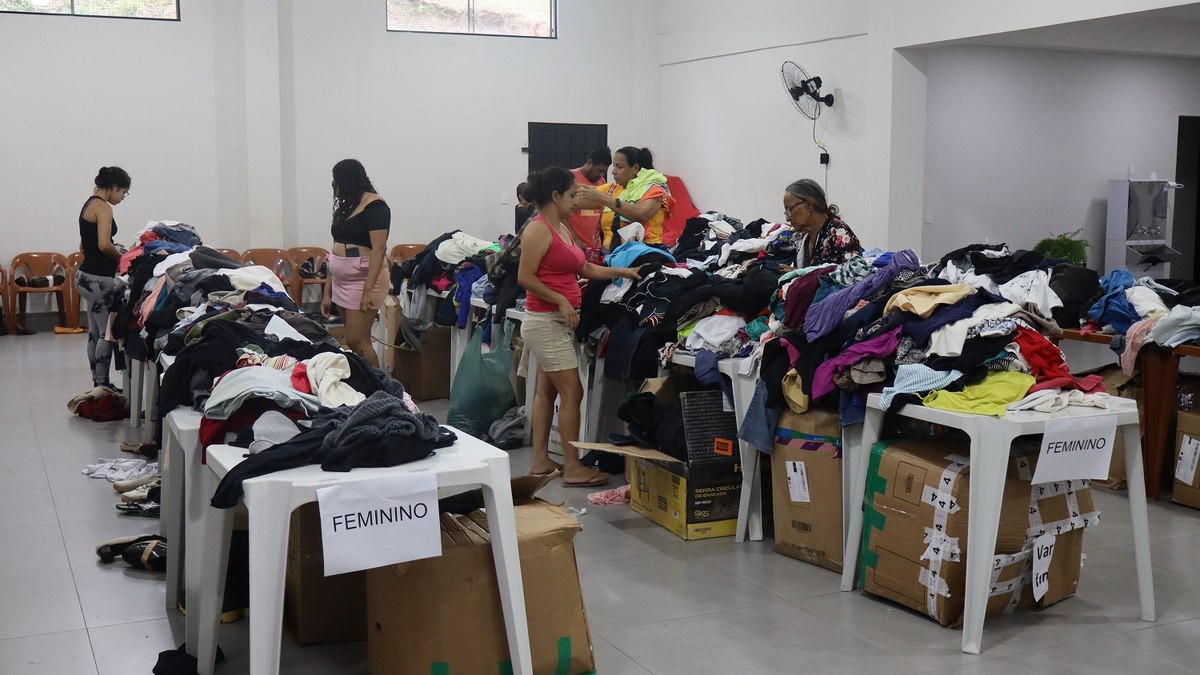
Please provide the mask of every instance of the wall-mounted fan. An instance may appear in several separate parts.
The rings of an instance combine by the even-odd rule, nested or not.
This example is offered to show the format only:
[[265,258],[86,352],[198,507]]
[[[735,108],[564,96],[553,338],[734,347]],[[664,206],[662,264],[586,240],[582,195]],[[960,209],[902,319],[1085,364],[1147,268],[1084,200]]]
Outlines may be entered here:
[[811,76],[800,66],[792,61],[785,61],[780,69],[781,80],[788,95],[798,111],[813,122],[812,136],[814,144],[821,150],[819,161],[825,168],[826,177],[824,189],[828,190],[828,172],[830,156],[825,146],[817,137],[816,125],[823,109],[834,105],[834,98],[832,94],[821,95],[822,79],[818,76]]
[[791,61],[785,61],[781,68],[781,78],[786,91],[798,110],[808,118],[815,121],[821,114],[822,106],[831,107],[834,103],[834,98],[832,94],[821,95],[822,80],[819,76],[815,77],[810,76],[801,66]]

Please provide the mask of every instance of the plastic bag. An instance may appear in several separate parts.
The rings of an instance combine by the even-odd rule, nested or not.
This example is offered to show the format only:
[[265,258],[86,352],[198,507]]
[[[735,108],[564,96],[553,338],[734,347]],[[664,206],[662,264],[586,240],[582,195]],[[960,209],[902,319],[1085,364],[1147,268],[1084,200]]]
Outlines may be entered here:
[[478,438],[484,438],[493,422],[502,418],[509,409],[516,406],[516,399],[511,380],[513,365],[513,355],[511,346],[512,322],[504,322],[500,335],[492,343],[492,348],[487,354],[482,350],[483,329],[476,328],[460,362],[451,388],[447,424]]

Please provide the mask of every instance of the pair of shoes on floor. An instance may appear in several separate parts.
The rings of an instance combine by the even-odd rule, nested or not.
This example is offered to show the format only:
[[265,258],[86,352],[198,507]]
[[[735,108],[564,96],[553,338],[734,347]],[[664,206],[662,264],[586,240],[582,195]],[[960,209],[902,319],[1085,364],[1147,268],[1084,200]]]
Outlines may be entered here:
[[120,451],[146,456],[149,456],[149,450],[153,449],[154,456],[157,456],[157,451],[158,447],[156,443],[152,442],[130,441],[120,443]]
[[138,503],[150,501],[155,502],[160,502],[161,486],[161,480],[156,480],[126,491],[121,494],[121,501],[127,503]]
[[158,473],[153,473],[126,480],[112,482],[114,491],[121,493],[125,493],[148,484],[159,482],[162,476]]
[[114,507],[123,515],[127,515],[151,518],[160,518],[160,506],[159,502],[151,500],[133,503],[119,503]]
[[166,571],[167,546],[165,538],[156,534],[144,534],[117,538],[100,544],[95,550],[102,563],[111,563],[119,556],[129,565],[136,568],[157,571]]

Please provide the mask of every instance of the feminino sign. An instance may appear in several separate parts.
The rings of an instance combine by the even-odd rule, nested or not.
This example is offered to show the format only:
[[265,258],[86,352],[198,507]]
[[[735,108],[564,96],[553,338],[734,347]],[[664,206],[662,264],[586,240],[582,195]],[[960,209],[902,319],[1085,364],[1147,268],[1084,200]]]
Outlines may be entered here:
[[1093,415],[1083,417],[1047,420],[1045,427],[1040,456],[1032,480],[1033,484],[1079,479],[1107,478],[1116,428],[1116,415]]
[[329,576],[442,555],[436,477],[432,472],[413,472],[380,478],[341,484],[317,490],[321,522],[325,575]]

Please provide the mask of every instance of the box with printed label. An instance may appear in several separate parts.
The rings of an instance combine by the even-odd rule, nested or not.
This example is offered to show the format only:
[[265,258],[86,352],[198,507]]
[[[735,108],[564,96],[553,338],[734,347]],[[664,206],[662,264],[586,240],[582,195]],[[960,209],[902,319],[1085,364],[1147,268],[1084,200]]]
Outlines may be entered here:
[[1200,508],[1200,472],[1196,469],[1200,461],[1200,411],[1178,411],[1176,420],[1177,438],[1175,446],[1176,464],[1173,485],[1172,501],[1195,508]]
[[[964,608],[966,539],[969,503],[969,444],[964,436],[949,436],[881,442],[871,449],[864,529],[864,549],[859,574],[865,590],[926,614],[946,627],[960,622]],[[1048,606],[1074,594],[1081,570],[1082,528],[1099,522],[1085,480],[1035,485],[1029,483],[1037,458],[1015,451],[1005,481],[988,604],[988,615],[1004,613],[1019,607]],[[1035,541],[1044,544],[1039,554]],[[1035,570],[1035,561],[1046,568]]]
[[836,411],[829,411],[813,408],[802,414],[785,411],[778,422],[771,460],[772,490],[775,524],[775,552],[840,572],[843,564],[842,509],[842,474],[841,429]]
[[[473,508],[481,499],[458,497],[454,501],[475,501],[465,514],[445,513],[441,515],[443,556],[374,569],[367,572],[368,660],[371,674],[380,675],[406,675],[412,673],[512,673],[507,639],[486,514]],[[586,675],[596,670],[573,544],[581,524],[563,507],[536,498],[532,495],[552,478],[525,476],[512,479],[516,526],[534,674]]]

